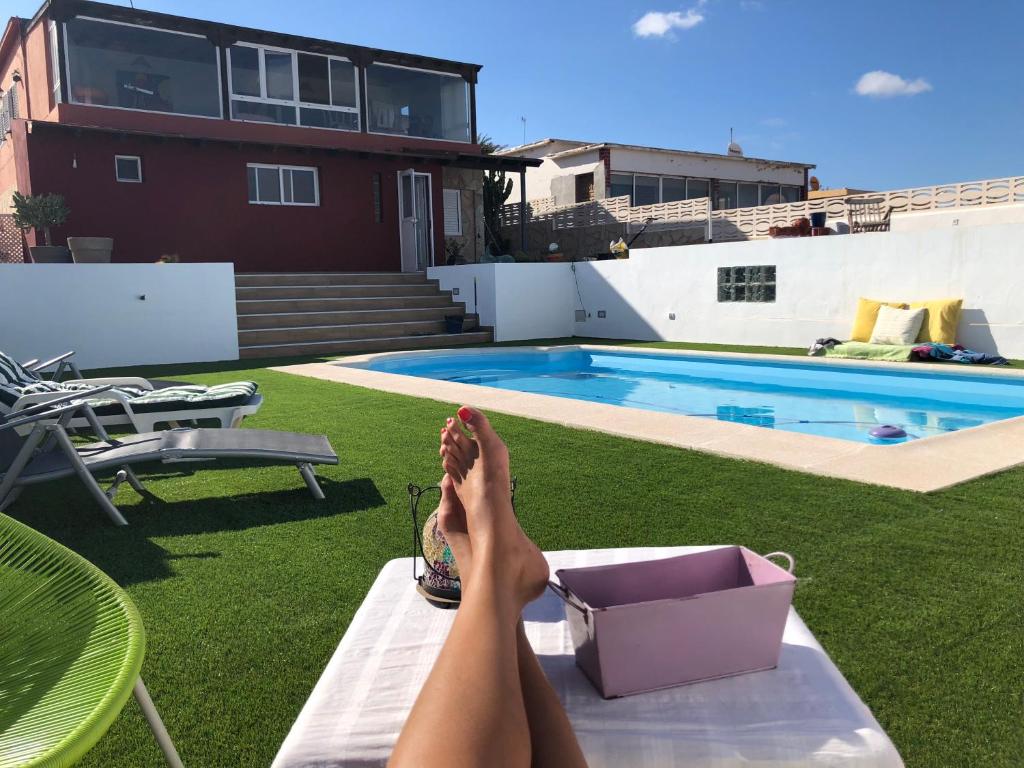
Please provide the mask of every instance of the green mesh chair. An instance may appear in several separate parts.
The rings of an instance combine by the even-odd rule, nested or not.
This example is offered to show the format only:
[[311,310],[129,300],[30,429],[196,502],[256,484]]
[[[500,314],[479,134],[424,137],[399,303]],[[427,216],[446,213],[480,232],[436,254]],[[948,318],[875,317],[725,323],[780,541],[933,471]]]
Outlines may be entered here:
[[0,514],[0,768],[19,766],[61,768],[75,764],[105,734],[133,692],[170,766],[181,767],[181,762],[140,677],[146,639],[139,614],[125,592],[95,566],[68,549],[19,522]]

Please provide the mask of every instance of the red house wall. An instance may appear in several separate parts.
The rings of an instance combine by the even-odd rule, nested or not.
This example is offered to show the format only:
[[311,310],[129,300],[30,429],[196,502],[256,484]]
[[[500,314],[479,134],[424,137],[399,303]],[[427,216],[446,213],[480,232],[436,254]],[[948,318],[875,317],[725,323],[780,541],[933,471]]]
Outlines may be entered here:
[[[69,235],[113,237],[115,262],[151,262],[166,254],[177,254],[183,262],[234,262],[237,271],[400,271],[397,173],[410,167],[411,161],[292,149],[242,146],[188,139],[169,139],[40,128],[27,136],[32,193],[58,192],[64,196],[71,211],[67,224],[53,233],[56,244]],[[318,167],[320,202],[319,207],[254,205],[247,202],[247,162]],[[412,167],[432,174],[435,261],[443,264],[441,169],[437,163],[421,162]],[[116,182],[114,155],[141,156],[143,183]],[[372,176],[381,173],[383,222],[375,223]]]

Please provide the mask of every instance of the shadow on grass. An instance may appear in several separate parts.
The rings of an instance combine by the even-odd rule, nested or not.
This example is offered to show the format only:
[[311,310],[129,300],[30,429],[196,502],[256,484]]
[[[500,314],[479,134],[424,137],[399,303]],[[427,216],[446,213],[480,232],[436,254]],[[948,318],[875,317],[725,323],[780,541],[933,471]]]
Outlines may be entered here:
[[323,518],[380,507],[386,503],[373,481],[368,478],[339,481],[319,477],[326,499],[321,501],[314,500],[303,486],[286,490],[175,502],[166,502],[154,497],[145,498],[139,503],[121,508],[129,524],[121,527],[114,526],[83,490],[74,504],[33,506],[30,488],[6,513],[70,548],[94,564],[122,586],[163,579],[174,575],[170,563],[175,560],[217,558],[221,553],[214,551],[200,551],[173,555],[154,542],[154,538],[238,531],[264,526]]

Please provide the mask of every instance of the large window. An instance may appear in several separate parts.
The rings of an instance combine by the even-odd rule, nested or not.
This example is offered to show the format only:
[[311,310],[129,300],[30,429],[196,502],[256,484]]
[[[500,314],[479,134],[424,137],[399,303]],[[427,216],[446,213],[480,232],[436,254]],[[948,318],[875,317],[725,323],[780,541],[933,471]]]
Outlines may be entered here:
[[781,187],[781,192],[782,202],[787,203],[794,203],[800,201],[800,196],[801,188],[793,186],[784,186]]
[[705,179],[687,179],[687,199],[693,199],[709,197],[709,181]]
[[637,206],[656,204],[660,202],[660,179],[656,176],[636,175],[634,178],[634,196],[632,205]]
[[612,173],[610,176],[610,196],[614,197],[629,196],[632,200],[633,190],[633,178],[632,174]]
[[683,178],[671,177],[664,177],[662,180],[662,202],[669,202],[683,200],[687,199],[687,180]]
[[275,205],[313,206],[319,205],[318,177],[316,168],[295,166],[283,166],[259,164],[249,164],[247,168],[248,184],[248,200],[250,204]]
[[759,205],[758,186],[756,183],[741,183],[738,184],[738,207],[742,208],[749,207],[755,207]]
[[719,210],[726,209],[732,209],[738,207],[737,186],[737,182],[720,181],[718,185],[718,192],[715,201],[715,208]]
[[709,196],[709,180],[678,177],[623,173],[612,173],[610,177],[610,196],[615,197],[629,195],[633,206],[639,206],[705,197]]
[[357,71],[352,63],[342,58],[241,44],[236,44],[229,49],[229,65],[231,96],[231,117],[236,120],[274,123],[341,130],[359,130]]
[[205,37],[78,17],[65,22],[69,76],[69,96],[72,103],[208,117],[221,117],[218,52],[215,46]]
[[382,64],[372,64],[366,70],[369,131],[374,133],[391,134],[463,142],[471,141],[468,83],[459,75],[426,71]]
[[780,186],[776,184],[760,184],[760,205],[774,205],[783,202],[781,196]]

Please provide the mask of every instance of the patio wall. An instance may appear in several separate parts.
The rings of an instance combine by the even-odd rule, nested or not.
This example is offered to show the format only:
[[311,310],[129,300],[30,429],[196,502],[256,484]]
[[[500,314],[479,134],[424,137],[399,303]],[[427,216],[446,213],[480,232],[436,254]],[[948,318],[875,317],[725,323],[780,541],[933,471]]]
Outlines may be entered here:
[[574,290],[570,264],[497,263],[428,268],[428,278],[439,280],[441,289],[460,291],[453,299],[465,303],[467,312],[479,312],[481,325],[494,327],[494,341],[509,341],[570,336],[574,331],[573,309],[568,302]]
[[[848,337],[858,297],[910,301],[963,296],[964,311],[959,330],[959,342],[981,351],[996,351],[1009,357],[1024,357],[1024,223],[1009,223],[964,227],[827,237],[767,240],[633,250],[629,260],[577,263],[578,296],[570,264],[480,265],[474,269],[504,269],[493,273],[496,335],[499,340],[557,337],[571,333],[578,336],[760,345],[806,346],[819,337]],[[777,269],[777,301],[770,303],[718,303],[717,298],[717,268],[774,264]],[[587,311],[587,320],[574,323],[573,312],[580,307],[580,296]],[[528,265],[533,270],[526,279],[505,280]],[[432,272],[446,289],[457,278]]]
[[234,274],[232,264],[0,264],[0,348],[19,360],[50,357],[74,349],[79,367],[88,368],[238,359]]

